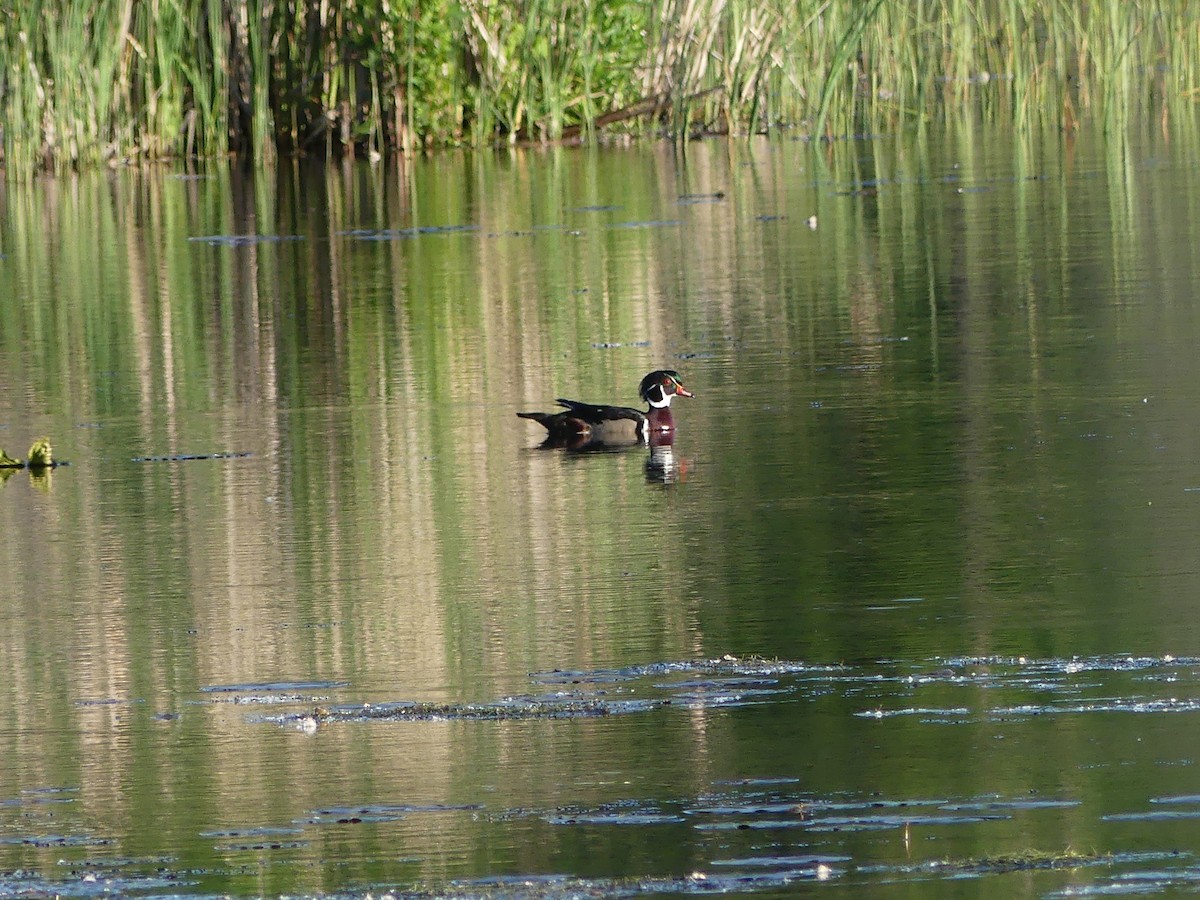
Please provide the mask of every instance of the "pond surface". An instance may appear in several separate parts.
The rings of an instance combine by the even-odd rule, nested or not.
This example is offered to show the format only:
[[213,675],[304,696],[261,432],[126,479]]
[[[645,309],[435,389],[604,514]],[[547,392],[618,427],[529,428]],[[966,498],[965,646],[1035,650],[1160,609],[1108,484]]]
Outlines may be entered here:
[[[10,471],[0,489],[0,896],[384,894],[514,897],[813,891],[883,897],[1060,896],[1193,890],[1200,881],[1200,423],[1200,190],[1197,130],[1177,123],[1107,140],[957,128],[815,146],[787,139],[614,149],[454,156],[370,168],[120,172],[0,188],[0,444],[14,457],[43,435],[68,464],[42,476]],[[514,413],[553,408],[554,397],[633,404],[642,375],[673,368],[696,397],[674,403],[678,434],[665,452],[540,450],[541,428]]]

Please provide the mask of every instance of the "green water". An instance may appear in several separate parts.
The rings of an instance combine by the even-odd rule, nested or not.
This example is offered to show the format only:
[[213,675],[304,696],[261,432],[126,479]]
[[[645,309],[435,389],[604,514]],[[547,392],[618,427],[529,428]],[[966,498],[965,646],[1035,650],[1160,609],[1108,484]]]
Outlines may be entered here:
[[[996,896],[1189,889],[1200,876],[1200,775],[1194,753],[1200,730],[1200,428],[1198,132],[1179,124],[1117,141],[964,129],[815,145],[785,139],[625,149],[452,156],[370,168],[116,172],[0,188],[0,446],[16,457],[44,434],[67,465],[42,478],[15,471],[0,488],[0,896],[378,894],[388,890],[472,896],[829,891],[848,896]],[[696,398],[677,400],[672,454],[539,451],[540,427],[513,415],[564,398],[633,404],[642,374],[676,368]]]

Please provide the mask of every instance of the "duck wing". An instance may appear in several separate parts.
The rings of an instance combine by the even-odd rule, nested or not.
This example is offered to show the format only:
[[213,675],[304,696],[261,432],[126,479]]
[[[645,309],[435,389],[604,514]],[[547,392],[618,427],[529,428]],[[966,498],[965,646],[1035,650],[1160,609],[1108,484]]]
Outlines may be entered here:
[[572,416],[590,424],[595,424],[608,421],[621,420],[631,420],[637,423],[645,418],[645,414],[636,409],[626,407],[590,404],[566,399],[558,398],[556,402],[570,411]]

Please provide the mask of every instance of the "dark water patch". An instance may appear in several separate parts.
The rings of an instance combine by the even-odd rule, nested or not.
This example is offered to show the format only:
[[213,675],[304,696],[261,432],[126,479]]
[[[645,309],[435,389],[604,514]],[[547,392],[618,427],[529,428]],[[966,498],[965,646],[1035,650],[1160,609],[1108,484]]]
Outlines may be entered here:
[[193,236],[188,238],[189,242],[204,243],[212,246],[235,247],[241,247],[267,243],[295,242],[305,240],[303,235],[263,235],[246,234],[244,235],[219,235]]
[[618,205],[591,205],[585,206],[575,207],[573,211],[589,213],[617,211],[623,208]]
[[21,845],[43,848],[62,847],[100,847],[112,844],[112,839],[86,835],[48,834],[25,835],[0,835],[0,844]]
[[694,827],[697,831],[708,832],[739,831],[778,831],[792,829],[808,828],[810,824],[801,819],[755,819],[748,821],[726,821],[697,823]]
[[334,806],[317,809],[295,823],[305,825],[354,824],[395,822],[414,814],[474,811],[483,809],[482,804],[437,804],[423,805],[401,804],[368,804],[355,806]]
[[558,671],[542,673],[531,673],[530,678],[539,683],[548,685],[561,684],[601,684],[622,682],[628,679],[618,670],[599,670],[594,672],[574,671]]
[[667,228],[675,227],[681,224],[679,220],[645,220],[643,221],[631,221],[615,223],[608,227],[615,229]]
[[250,695],[235,694],[210,701],[216,703],[221,702],[236,705],[263,706],[270,706],[291,705],[326,701],[327,697],[319,695],[280,694],[272,695],[255,694]]
[[95,698],[93,699],[81,699],[74,702],[75,706],[81,708],[99,707],[120,706],[128,706],[144,704],[145,700],[138,698],[131,699],[123,698]]
[[1028,673],[1063,674],[1077,674],[1088,671],[1115,672],[1143,671],[1156,669],[1200,666],[1200,657],[1178,657],[1168,654],[1161,656],[1130,656],[1126,655],[1033,659],[1022,656],[1017,657],[999,656],[951,657],[944,660],[944,665],[954,668],[971,667],[991,667]]
[[723,859],[715,859],[710,863],[715,866],[731,866],[749,868],[763,868],[783,866],[791,867],[802,866],[806,867],[823,865],[831,867],[851,862],[852,857],[846,856],[805,854],[790,856],[778,855]]
[[[646,712],[674,705],[687,708],[727,706],[731,704],[758,702],[797,689],[793,685],[780,683],[778,679],[790,674],[820,674],[841,671],[838,667],[814,666],[796,662],[751,658],[684,662],[664,662],[618,669],[540,672],[529,675],[533,682],[548,685],[622,685],[621,695],[616,696],[603,689],[567,691],[508,697],[480,703],[435,703],[407,700],[369,704],[321,705],[311,710],[278,717],[266,717],[262,720],[302,727],[307,729],[342,721],[405,721],[579,718]],[[228,690],[252,690],[254,685],[224,687]]]
[[363,241],[388,241],[413,238],[422,236],[439,235],[468,234],[480,231],[480,226],[471,224],[454,224],[452,225],[417,226],[407,228],[374,230],[370,229],[356,229],[337,232],[340,236],[344,236]]
[[1047,898],[1162,893],[1181,887],[1193,893],[1195,883],[1200,880],[1200,869],[1192,865],[1166,869],[1161,865],[1164,861],[1177,860],[1194,860],[1194,853],[1180,851],[1149,851],[1136,853],[1117,853],[1097,857],[1095,863],[1081,862],[1079,866],[1106,866],[1113,869],[1154,864],[1153,868],[1128,871],[1120,871],[1094,883],[1083,885],[1073,885],[1048,892],[1042,896]]
[[806,826],[809,830],[820,832],[827,831],[848,832],[888,830],[913,826],[942,826],[976,824],[991,821],[1005,820],[1012,817],[998,814],[980,814],[972,816],[889,815],[828,817],[814,820]]
[[814,665],[799,661],[746,657],[725,656],[719,659],[688,661],[665,661],[613,669],[583,670],[556,670],[530,673],[529,677],[536,682],[552,683],[567,679],[585,682],[599,679],[615,682],[627,682],[649,677],[659,678],[672,675],[689,676],[699,674],[735,676],[774,676],[835,673],[847,671],[844,666]]
[[1200,810],[1152,810],[1148,811],[1108,814],[1101,817],[1101,821],[1161,821],[1191,819],[1200,818]]
[[726,198],[726,194],[722,191],[708,193],[692,193],[679,195],[676,202],[680,205],[689,205],[715,203],[723,202]]
[[989,714],[997,718],[1006,719],[1049,715],[1096,713],[1125,713],[1148,714],[1193,712],[1200,710],[1200,699],[1175,699],[1122,698],[1109,700],[1081,703],[1026,704],[990,710]]
[[565,225],[537,225],[529,229],[491,232],[486,233],[485,238],[519,238],[534,237],[541,233],[561,233],[573,236],[582,236],[583,232]]
[[793,776],[782,776],[780,777],[752,777],[719,781],[715,784],[722,786],[741,786],[764,787],[782,785],[799,784],[801,779]]
[[645,700],[614,699],[570,694],[554,694],[532,697],[512,697],[488,703],[437,703],[406,701],[348,706],[317,707],[313,711],[276,717],[265,717],[261,720],[305,728],[344,722],[390,721],[401,722],[426,721],[491,721],[523,719],[570,718],[588,718],[645,711],[663,704]]
[[633,341],[631,342],[594,342],[591,346],[595,349],[615,349],[625,347],[645,348],[650,346],[650,341]]
[[671,702],[683,707],[697,709],[720,707],[736,707],[768,702],[789,691],[784,688],[752,688],[732,687],[715,683],[706,689],[679,692],[673,697]]
[[487,898],[491,900],[506,900],[510,898],[531,898],[535,900],[556,900],[560,898],[617,898],[653,895],[702,895],[781,890],[797,882],[823,881],[838,877],[844,873],[823,863],[817,863],[811,866],[778,868],[773,870],[736,872],[712,871],[696,871],[684,876],[670,877],[646,877],[635,879],[589,879],[567,876],[507,876],[454,881],[444,890],[438,891],[435,896],[464,900],[468,898]]
[[304,849],[309,846],[309,842],[302,840],[277,840],[266,839],[257,841],[235,842],[214,844],[213,849],[217,853],[255,852]]
[[64,803],[73,802],[80,791],[79,787],[53,786],[24,789],[20,790],[21,802],[42,803]]
[[1121,857],[1111,854],[1080,853],[1069,850],[1059,853],[1032,850],[1027,853],[959,860],[951,859],[926,860],[918,863],[899,865],[878,865],[860,866],[855,870],[856,874],[903,876],[910,879],[915,876],[934,876],[940,878],[960,878],[968,876],[1000,875],[1015,872],[1068,869],[1104,866],[1113,866]]
[[682,815],[665,813],[612,811],[614,812],[593,812],[563,813],[545,816],[544,820],[550,824],[561,825],[648,825],[679,824],[686,821]]
[[199,836],[203,838],[225,839],[248,838],[267,838],[281,836],[299,835],[303,833],[302,829],[294,827],[252,827],[243,829],[226,829],[200,832]]
[[248,451],[220,451],[211,453],[189,454],[180,454],[153,456],[144,456],[134,457],[130,460],[135,463],[172,462],[238,459],[252,457],[252,453]]
[[239,683],[224,685],[214,685],[204,686],[199,689],[203,693],[244,693],[296,691],[313,690],[331,690],[349,687],[351,683],[342,681],[279,681],[277,682],[249,683]]
[[1073,801],[1027,801],[1023,798],[1008,800],[1000,798],[984,803],[974,800],[918,799],[900,800],[816,798],[810,795],[740,796],[735,794],[686,807],[683,813],[694,818],[696,829],[704,831],[770,830],[801,829],[814,832],[847,832],[888,830],[916,826],[956,826],[1011,819],[1016,814],[1078,805]]
[[762,687],[763,686],[778,686],[778,680],[747,675],[736,675],[721,679],[707,679],[657,683],[653,686],[669,690],[681,690],[685,691],[690,689],[701,690],[719,686],[723,688],[742,685]]
[[909,707],[900,709],[886,710],[879,709],[859,711],[853,714],[858,717],[877,719],[882,719],[906,716],[919,716],[923,721],[960,722],[963,718],[971,715],[971,711],[964,708],[951,708],[947,709],[916,707]]
[[1071,808],[1079,806],[1080,802],[1075,800],[1003,799],[975,801],[947,804],[940,807],[945,810],[956,811],[1021,810],[1054,809]]

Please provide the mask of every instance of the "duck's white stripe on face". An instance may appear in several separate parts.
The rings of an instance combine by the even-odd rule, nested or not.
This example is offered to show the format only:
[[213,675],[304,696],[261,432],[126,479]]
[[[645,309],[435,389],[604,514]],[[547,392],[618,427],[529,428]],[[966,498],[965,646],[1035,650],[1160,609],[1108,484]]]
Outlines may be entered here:
[[664,408],[670,406],[673,395],[665,393],[661,385],[657,385],[647,393],[647,402],[653,408]]

